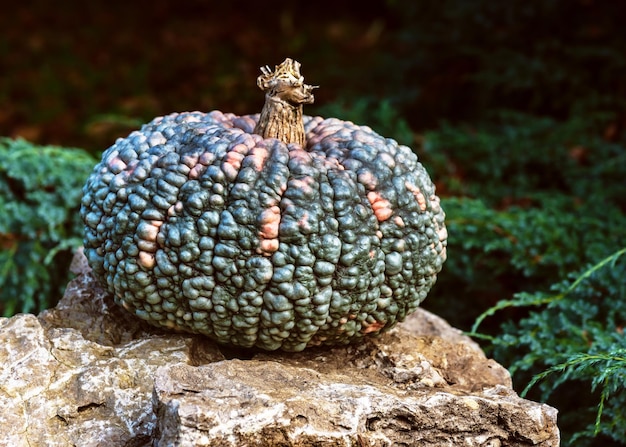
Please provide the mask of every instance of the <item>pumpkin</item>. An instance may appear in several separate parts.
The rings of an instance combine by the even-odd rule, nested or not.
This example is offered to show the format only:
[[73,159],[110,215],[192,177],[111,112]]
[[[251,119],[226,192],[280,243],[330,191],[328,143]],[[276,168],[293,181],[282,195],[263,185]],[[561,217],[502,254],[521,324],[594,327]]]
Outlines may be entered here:
[[333,118],[326,119],[302,115],[302,104],[313,102],[313,86],[304,84],[298,62],[288,59],[273,70],[264,67],[257,83],[267,94],[262,114],[242,116],[217,111],[176,113],[154,119],[107,149],[85,184],[80,212],[85,225],[84,250],[94,275],[124,308],[154,325],[206,335],[222,344],[269,350],[299,351],[312,346],[345,344],[389,329],[416,309],[432,287],[446,257],[446,231],[443,212],[429,176],[412,150],[365,127]]

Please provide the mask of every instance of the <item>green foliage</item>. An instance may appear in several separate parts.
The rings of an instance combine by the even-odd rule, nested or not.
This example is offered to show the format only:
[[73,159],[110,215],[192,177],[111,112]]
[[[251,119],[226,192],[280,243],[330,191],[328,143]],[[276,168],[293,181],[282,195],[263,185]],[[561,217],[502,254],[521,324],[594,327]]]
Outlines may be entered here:
[[626,240],[624,210],[626,191],[626,160],[624,146],[598,137],[603,121],[601,116],[559,122],[551,118],[535,117],[509,112],[502,112],[485,125],[463,126],[442,125],[441,129],[428,132],[418,153],[438,185],[438,192],[444,195],[443,202],[449,233],[449,257],[435,292],[443,295],[442,303],[461,290],[468,297],[459,304],[462,310],[432,304],[433,308],[462,327],[469,328],[471,322],[482,310],[517,292],[543,290],[586,263],[603,257]]
[[[624,437],[620,431],[620,427],[624,427],[626,420],[624,412],[624,401],[623,396],[619,395],[607,405],[609,396],[621,390],[626,379],[626,348],[609,346],[609,351],[597,354],[575,353],[570,356],[563,362],[553,366],[541,373],[534,376],[521,396],[525,396],[530,387],[554,373],[560,373],[552,386],[555,387],[569,380],[582,379],[591,382],[592,390],[601,389],[601,396],[593,426],[588,425],[586,429],[575,434],[572,438],[572,442],[577,441],[585,437],[595,436],[602,434],[617,441],[624,441]],[[603,421],[603,414],[608,421]],[[553,390],[549,389],[548,394]]]
[[[434,290],[436,296],[427,300],[425,305],[460,326],[467,328],[483,309],[493,306],[499,300],[524,290],[532,292],[549,288],[552,284],[586,263],[607,255],[626,240],[626,218],[618,208],[607,204],[601,214],[599,209],[590,213],[589,208],[567,195],[538,195],[529,200],[532,206],[513,206],[500,210],[489,207],[481,200],[467,198],[449,197],[442,200],[449,234],[448,247],[449,258]],[[451,300],[456,299],[461,291],[464,297],[453,309],[449,305]]]
[[565,121],[501,112],[487,123],[470,126],[444,126],[427,134],[419,153],[435,179],[444,179],[439,189],[454,196],[442,199],[449,232],[449,258],[433,292],[424,304],[461,327],[468,327],[475,318],[472,335],[482,339],[491,355],[511,370],[516,386],[527,391],[531,398],[548,402],[560,410],[559,423],[565,446],[626,445],[626,393],[622,390],[626,374],[624,326],[626,322],[626,214],[626,183],[626,147],[622,141],[608,141],[602,137],[604,125],[613,117],[600,114]]
[[[426,133],[422,150],[424,159],[436,178],[448,178],[446,194],[479,197],[492,205],[506,205],[526,199],[529,194],[566,193],[577,199],[586,200],[595,197],[606,199],[611,203],[624,202],[623,194],[626,190],[622,180],[626,170],[626,154],[622,144],[605,140],[602,136],[602,130],[615,116],[608,114],[600,113],[574,117],[566,121],[558,121],[553,118],[532,116],[510,111],[500,111],[485,124],[478,124],[471,126],[451,126],[444,123],[440,129]],[[603,206],[597,201],[590,200],[586,206]]]
[[83,151],[49,146],[35,146],[23,140],[6,139],[0,139],[0,309],[3,315],[11,315],[17,312],[34,312],[42,310],[57,301],[68,280],[68,267],[73,248],[82,244],[82,225],[79,221],[78,209],[80,202],[82,185],[96,161]]
[[[472,330],[475,336],[479,325],[485,318],[506,307],[530,307],[536,309],[517,322],[508,322],[502,326],[503,333],[495,337],[482,337],[490,340],[495,357],[510,361],[510,371],[526,380],[533,375],[523,391],[523,395],[539,384],[539,399],[548,400],[554,395],[553,403],[564,409],[560,422],[561,428],[575,445],[592,445],[591,438],[599,435],[626,444],[626,394],[622,388],[626,377],[626,342],[623,331],[626,320],[626,248],[622,248],[594,264],[568,275],[567,279],[554,285],[550,294],[540,291],[533,293],[523,292],[515,294],[513,300],[503,300],[480,316]],[[580,388],[558,387],[566,382],[582,382],[593,392],[599,393],[599,402],[580,400]],[[572,400],[579,402],[574,411],[568,411],[564,403]]]

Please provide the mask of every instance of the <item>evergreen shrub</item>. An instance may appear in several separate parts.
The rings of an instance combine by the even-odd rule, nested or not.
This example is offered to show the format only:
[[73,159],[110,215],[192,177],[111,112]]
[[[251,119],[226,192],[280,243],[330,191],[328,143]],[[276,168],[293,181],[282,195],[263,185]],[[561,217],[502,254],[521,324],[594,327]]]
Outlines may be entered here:
[[60,297],[69,279],[68,269],[74,249],[82,244],[82,225],[78,214],[83,184],[96,161],[84,151],[53,146],[38,146],[21,139],[16,140],[4,138],[0,140],[0,313],[7,316],[20,312],[37,312],[55,304]]
[[626,340],[623,330],[626,320],[626,147],[623,141],[611,141],[604,137],[601,114],[562,121],[507,112],[501,113],[484,125],[462,126],[442,125],[440,129],[426,134],[420,153],[445,192],[442,204],[447,214],[449,258],[435,288],[424,304],[459,327],[468,328],[475,319],[470,334],[482,340],[484,349],[512,372],[515,387],[535,400],[545,401],[558,409],[564,445],[591,446],[626,445],[626,393],[622,387],[626,378]]

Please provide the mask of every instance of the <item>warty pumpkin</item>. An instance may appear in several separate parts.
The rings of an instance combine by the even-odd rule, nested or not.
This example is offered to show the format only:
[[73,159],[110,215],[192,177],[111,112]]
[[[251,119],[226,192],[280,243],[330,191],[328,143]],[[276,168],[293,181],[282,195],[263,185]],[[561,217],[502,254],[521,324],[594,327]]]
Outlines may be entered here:
[[427,172],[410,149],[363,126],[332,118],[303,116],[302,104],[313,102],[313,86],[304,84],[298,62],[288,59],[273,70],[264,67],[257,83],[267,94],[261,115],[238,116],[220,111],[177,113],[157,118],[108,148],[84,185],[81,215],[85,225],[84,250],[94,274],[112,293],[117,303],[152,325],[203,334],[223,344],[272,350],[299,351],[312,346],[343,344],[389,329],[414,311],[432,287],[446,257],[446,232],[443,210]]

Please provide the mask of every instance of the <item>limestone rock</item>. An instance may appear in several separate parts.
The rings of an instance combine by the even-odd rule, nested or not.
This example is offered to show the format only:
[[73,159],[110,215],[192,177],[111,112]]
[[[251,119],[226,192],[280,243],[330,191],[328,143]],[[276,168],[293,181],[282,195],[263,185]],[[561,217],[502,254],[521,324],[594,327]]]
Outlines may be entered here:
[[298,353],[256,352],[223,348],[200,336],[166,333],[152,328],[119,309],[86,269],[80,269],[57,307],[37,315],[21,315],[0,320],[0,445],[23,446],[261,446],[385,446],[396,445],[445,446],[559,446],[555,408],[519,398],[511,388],[509,372],[492,360],[488,360],[473,341],[437,317],[421,309],[391,332],[356,345],[310,350]]
[[158,410],[157,445],[178,446],[292,446],[389,446],[393,445],[440,446],[543,446],[558,445],[554,410],[521,399],[509,388],[499,385],[478,393],[464,393],[441,386],[418,386],[410,391],[391,380],[385,384],[369,380],[346,370],[323,374],[314,369],[293,366],[276,361],[242,360],[235,359],[197,367],[182,364],[167,366],[158,370],[155,382],[155,396]]

